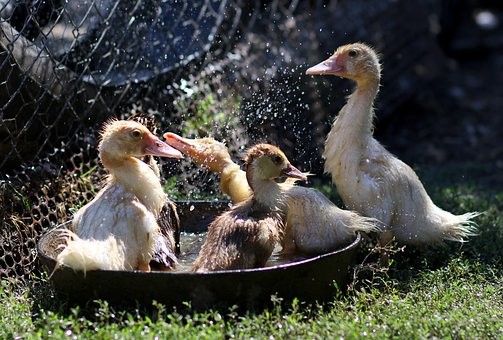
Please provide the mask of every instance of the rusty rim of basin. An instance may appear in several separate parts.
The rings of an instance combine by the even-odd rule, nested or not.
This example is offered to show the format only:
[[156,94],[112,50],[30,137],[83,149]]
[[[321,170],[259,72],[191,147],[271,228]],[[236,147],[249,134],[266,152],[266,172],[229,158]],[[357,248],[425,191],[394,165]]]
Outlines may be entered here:
[[[72,302],[83,302],[99,299],[107,300],[112,303],[122,305],[151,304],[154,300],[169,306],[181,306],[189,303],[191,307],[198,309],[235,305],[246,309],[263,307],[270,304],[272,295],[287,301],[294,298],[308,302],[321,302],[330,300],[337,292],[345,289],[351,278],[351,270],[356,260],[357,247],[361,240],[361,235],[357,234],[352,243],[334,251],[289,263],[254,269],[232,270],[198,273],[183,271],[161,272],[95,270],[85,273],[64,267],[54,270],[56,264],[57,248],[61,241],[59,237],[59,229],[68,227],[69,221],[52,229],[43,235],[37,245],[38,255],[57,293]],[[228,207],[228,202],[192,201],[177,202],[180,213],[182,231],[194,231],[185,222],[196,216],[207,225],[213,217]],[[196,232],[204,231],[197,225]]]

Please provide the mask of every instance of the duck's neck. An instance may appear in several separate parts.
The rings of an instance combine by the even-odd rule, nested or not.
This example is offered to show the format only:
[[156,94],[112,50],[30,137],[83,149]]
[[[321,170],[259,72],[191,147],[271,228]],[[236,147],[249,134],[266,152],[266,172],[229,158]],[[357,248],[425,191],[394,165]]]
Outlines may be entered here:
[[249,198],[252,194],[246,178],[246,173],[242,171],[239,165],[233,162],[230,162],[225,164],[219,172],[220,180],[220,187],[223,192],[229,195],[234,203],[240,202],[245,200]]
[[271,210],[276,210],[281,209],[280,205],[282,204],[282,195],[280,187],[277,183],[272,180],[263,180],[254,178],[250,184],[253,191],[253,196],[255,200],[263,206]]
[[133,193],[146,207],[152,213],[157,216],[161,210],[166,200],[166,196],[163,190],[159,179],[149,165],[133,157],[121,158],[114,157],[106,152],[101,152],[101,158],[103,165],[110,171],[110,182],[121,185],[127,190]]
[[341,110],[336,120],[335,120],[333,128],[336,129],[338,134],[343,134],[346,139],[352,139],[366,145],[367,140],[372,137],[373,129],[373,118],[374,116],[373,103],[379,88],[379,78],[362,81],[358,81],[355,91],[349,96],[347,103]]
[[230,160],[228,160],[223,163],[218,170],[218,174],[221,176],[225,176],[233,173],[240,170],[240,166],[232,161]]

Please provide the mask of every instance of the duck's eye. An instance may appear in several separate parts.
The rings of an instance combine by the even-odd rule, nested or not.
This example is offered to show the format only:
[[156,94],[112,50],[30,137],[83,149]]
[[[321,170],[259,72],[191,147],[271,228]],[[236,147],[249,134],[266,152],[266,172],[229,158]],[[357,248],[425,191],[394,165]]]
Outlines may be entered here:
[[355,50],[350,50],[348,53],[349,56],[352,57],[356,57],[358,54],[359,53]]
[[282,162],[282,157],[279,155],[277,154],[272,157],[273,162],[278,164]]
[[141,131],[137,129],[136,129],[131,132],[131,136],[135,138],[139,138],[141,135]]

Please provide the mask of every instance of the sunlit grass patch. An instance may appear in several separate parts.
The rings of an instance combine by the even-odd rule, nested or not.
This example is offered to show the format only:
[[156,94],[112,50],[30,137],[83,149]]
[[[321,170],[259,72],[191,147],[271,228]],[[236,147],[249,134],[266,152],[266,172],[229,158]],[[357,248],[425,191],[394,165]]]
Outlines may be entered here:
[[[477,178],[461,181],[451,175],[465,169],[458,167],[439,176],[435,169],[420,171],[420,177],[425,178],[425,185],[437,204],[456,213],[480,211],[485,213],[476,219],[479,233],[466,243],[446,242],[444,246],[421,249],[398,249],[388,267],[380,267],[374,255],[359,267],[347,292],[339,294],[334,300],[318,305],[305,303],[300,300],[290,301],[276,301],[268,310],[243,312],[234,307],[197,312],[188,305],[177,309],[157,303],[147,306],[124,308],[109,305],[106,301],[93,301],[86,305],[74,306],[55,295],[46,277],[36,278],[30,283],[3,280],[0,289],[0,338],[90,337],[107,338],[214,338],[351,338],[369,337],[382,338],[498,338],[503,332],[503,265],[500,248],[503,243],[503,194],[497,186],[477,184]],[[338,200],[333,186],[321,183],[321,190]],[[475,175],[483,176],[483,171]]]

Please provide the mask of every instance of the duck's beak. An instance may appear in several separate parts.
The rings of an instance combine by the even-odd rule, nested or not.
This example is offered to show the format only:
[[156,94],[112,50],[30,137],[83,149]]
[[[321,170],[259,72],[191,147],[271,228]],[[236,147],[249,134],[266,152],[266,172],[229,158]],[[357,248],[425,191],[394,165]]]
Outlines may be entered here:
[[338,59],[336,55],[332,55],[331,57],[324,61],[308,69],[306,72],[307,75],[316,75],[333,74],[337,74],[343,71],[343,67]]
[[145,139],[145,146],[144,150],[146,154],[156,156],[172,158],[183,158],[182,153],[164,142],[155,136],[151,135]]
[[187,139],[170,132],[163,135],[167,143],[179,150],[198,164],[204,166],[213,172],[221,172],[225,166],[233,163],[226,147],[221,143],[210,138],[194,139]]
[[288,164],[288,166],[282,171],[282,175],[285,176],[292,178],[295,178],[303,181],[307,181],[307,175],[303,173],[295,167],[290,164]]
[[182,152],[188,154],[189,156],[193,153],[192,152],[196,151],[196,144],[193,140],[185,138],[182,137],[174,133],[169,132],[165,133],[164,133],[163,137],[165,138],[166,143]]

